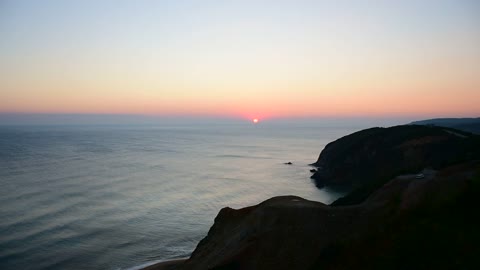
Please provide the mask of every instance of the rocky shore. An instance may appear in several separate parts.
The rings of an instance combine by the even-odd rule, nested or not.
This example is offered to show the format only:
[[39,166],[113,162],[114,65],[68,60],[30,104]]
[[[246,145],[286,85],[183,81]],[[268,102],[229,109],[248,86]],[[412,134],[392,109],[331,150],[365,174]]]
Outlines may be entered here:
[[[321,186],[340,183],[350,185],[353,191],[343,199],[329,205],[293,196],[274,197],[257,205],[240,209],[222,208],[208,234],[199,244],[189,259],[150,266],[145,269],[306,269],[421,269],[473,269],[480,266],[477,256],[480,252],[480,234],[477,229],[480,225],[480,169],[478,136],[467,133],[456,135],[457,131],[435,127],[403,126],[384,129],[370,129],[352,134],[327,145],[315,164],[321,172]],[[427,177],[417,178],[413,172],[429,167]]]

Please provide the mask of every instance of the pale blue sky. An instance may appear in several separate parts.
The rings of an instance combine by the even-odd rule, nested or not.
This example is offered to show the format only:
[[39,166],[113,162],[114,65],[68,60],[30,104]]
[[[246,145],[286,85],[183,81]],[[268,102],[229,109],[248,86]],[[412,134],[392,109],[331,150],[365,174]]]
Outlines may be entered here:
[[[0,4],[0,111],[7,112],[127,113],[234,114],[269,116],[282,115],[328,115],[338,112],[345,115],[360,114],[408,114],[431,115],[449,114],[466,115],[479,112],[472,100],[479,99],[480,76],[480,1],[466,0],[446,1],[170,1],[42,1],[2,0]],[[401,111],[414,95],[421,105],[432,98],[444,111],[431,107]],[[312,100],[324,101],[317,110]]]

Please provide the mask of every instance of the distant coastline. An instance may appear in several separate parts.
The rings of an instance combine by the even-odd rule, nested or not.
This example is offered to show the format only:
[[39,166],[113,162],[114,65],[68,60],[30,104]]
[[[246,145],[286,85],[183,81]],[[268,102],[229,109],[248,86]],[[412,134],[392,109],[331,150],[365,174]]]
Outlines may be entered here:
[[424,120],[412,122],[411,124],[416,125],[431,125],[435,126],[448,127],[460,130],[477,134],[480,134],[480,117],[475,118],[440,118]]

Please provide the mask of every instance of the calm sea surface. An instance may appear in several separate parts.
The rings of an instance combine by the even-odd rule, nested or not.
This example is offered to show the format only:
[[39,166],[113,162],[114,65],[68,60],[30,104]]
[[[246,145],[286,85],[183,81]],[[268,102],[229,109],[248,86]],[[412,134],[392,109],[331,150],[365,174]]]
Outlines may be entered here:
[[[314,126],[298,127],[239,124],[235,125],[181,126],[41,126],[0,127],[0,269],[129,269],[150,262],[189,256],[200,239],[205,236],[219,210],[226,206],[238,208],[258,203],[273,196],[292,194],[328,203],[340,195],[327,190],[318,190],[309,178],[309,164],[316,160],[319,153],[328,142],[359,129],[351,127],[346,128]],[[289,161],[294,163],[290,166],[282,164]]]

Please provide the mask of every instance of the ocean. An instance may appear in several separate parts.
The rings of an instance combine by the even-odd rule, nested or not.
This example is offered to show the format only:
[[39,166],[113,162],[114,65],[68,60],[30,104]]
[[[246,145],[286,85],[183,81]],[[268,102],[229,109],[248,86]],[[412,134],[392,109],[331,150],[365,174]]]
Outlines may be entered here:
[[358,126],[298,125],[276,125],[243,123],[215,125],[211,124],[201,125],[46,125],[0,126],[0,269],[135,269],[142,265],[169,259],[188,257],[208,231],[220,209],[227,206],[237,208],[256,204],[273,196],[286,195],[297,195],[307,199],[330,203],[342,194],[326,189],[317,189],[310,178],[309,164],[315,161],[327,143],[362,128]]

